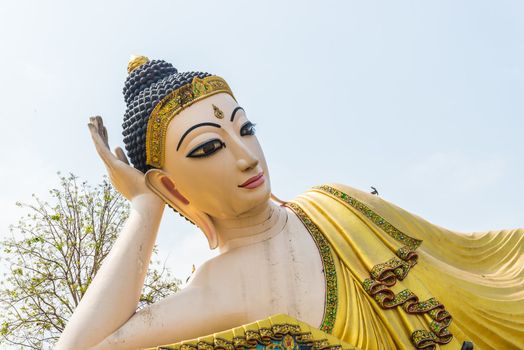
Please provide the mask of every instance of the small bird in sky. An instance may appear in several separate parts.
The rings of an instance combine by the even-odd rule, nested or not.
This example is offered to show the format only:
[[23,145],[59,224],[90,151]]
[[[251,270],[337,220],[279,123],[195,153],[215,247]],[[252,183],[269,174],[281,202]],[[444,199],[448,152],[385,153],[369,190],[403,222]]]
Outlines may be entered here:
[[371,186],[369,187],[372,189],[371,194],[376,195],[377,195],[378,197],[379,193],[375,187]]

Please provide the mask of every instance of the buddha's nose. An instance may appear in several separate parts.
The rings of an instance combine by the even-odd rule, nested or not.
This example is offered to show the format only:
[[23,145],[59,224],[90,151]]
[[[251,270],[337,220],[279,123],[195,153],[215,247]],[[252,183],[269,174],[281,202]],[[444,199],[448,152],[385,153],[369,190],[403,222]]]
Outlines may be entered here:
[[237,160],[237,164],[238,168],[242,171],[246,171],[254,168],[258,165],[259,161],[257,157],[252,154],[249,150],[243,147],[242,146],[242,151],[240,156]]

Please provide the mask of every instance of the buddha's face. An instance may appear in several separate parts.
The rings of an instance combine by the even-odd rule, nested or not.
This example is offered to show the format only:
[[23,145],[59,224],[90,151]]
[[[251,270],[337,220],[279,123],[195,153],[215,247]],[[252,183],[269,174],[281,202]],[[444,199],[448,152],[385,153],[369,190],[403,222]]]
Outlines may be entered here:
[[174,182],[175,188],[196,208],[216,218],[233,218],[248,215],[249,211],[261,205],[269,200],[271,191],[267,165],[261,147],[254,133],[254,129],[245,112],[229,94],[219,93],[197,102],[184,110],[172,119],[167,129],[165,159],[163,170],[169,174]]

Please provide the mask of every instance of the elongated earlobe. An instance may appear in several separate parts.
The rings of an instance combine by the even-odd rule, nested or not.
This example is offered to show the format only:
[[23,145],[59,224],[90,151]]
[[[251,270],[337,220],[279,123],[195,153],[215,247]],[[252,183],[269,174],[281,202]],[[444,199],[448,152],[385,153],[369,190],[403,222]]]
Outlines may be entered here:
[[210,217],[204,212],[194,207],[186,197],[177,190],[174,182],[167,173],[158,169],[150,169],[145,175],[146,184],[151,190],[159,196],[169,205],[175,210],[192,222],[203,231],[208,241],[210,249],[215,249],[218,245],[218,237],[213,223]]

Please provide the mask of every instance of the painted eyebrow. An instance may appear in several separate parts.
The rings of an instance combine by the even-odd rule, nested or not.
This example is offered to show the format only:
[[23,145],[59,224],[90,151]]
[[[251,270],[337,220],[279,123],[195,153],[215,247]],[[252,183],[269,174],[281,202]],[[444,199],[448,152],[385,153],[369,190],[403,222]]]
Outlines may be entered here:
[[199,127],[206,126],[211,126],[219,128],[221,128],[221,126],[219,124],[207,122],[203,122],[205,123],[201,123],[194,125],[187,130],[185,132],[181,138],[177,146],[176,151],[178,151],[182,142],[187,135],[193,130]]
[[230,121],[232,122],[234,119],[235,115],[238,110],[243,110],[245,113],[245,111],[242,107],[238,106],[240,107],[236,107],[233,111],[231,115]]

